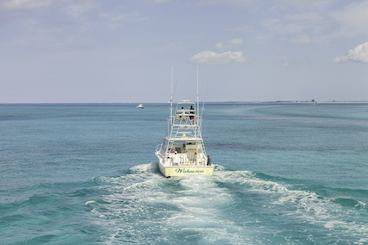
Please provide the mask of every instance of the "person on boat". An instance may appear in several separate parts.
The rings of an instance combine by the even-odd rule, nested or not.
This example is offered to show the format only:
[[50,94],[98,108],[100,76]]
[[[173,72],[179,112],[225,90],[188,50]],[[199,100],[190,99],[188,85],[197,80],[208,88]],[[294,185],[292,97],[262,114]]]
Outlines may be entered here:
[[211,164],[211,160],[209,155],[207,155],[207,166],[210,166]]
[[194,119],[194,114],[193,116],[194,112],[194,108],[192,104],[190,107],[190,112],[188,112],[192,115],[189,115],[189,119],[192,120]]
[[[176,111],[178,112],[176,113],[180,116],[178,116],[179,120],[181,120],[183,116],[182,117],[183,112]],[[184,108],[182,105],[181,110],[184,110]]]

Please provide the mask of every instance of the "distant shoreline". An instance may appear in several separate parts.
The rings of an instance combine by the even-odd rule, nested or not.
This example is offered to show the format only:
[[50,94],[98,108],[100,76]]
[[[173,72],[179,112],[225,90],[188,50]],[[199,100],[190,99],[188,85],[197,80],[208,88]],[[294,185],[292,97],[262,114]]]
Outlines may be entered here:
[[[317,104],[315,105],[322,104],[368,104],[368,101],[309,101],[284,101],[280,100],[278,101],[200,101],[200,103],[204,103],[208,105],[238,105],[245,104],[253,105],[272,104],[276,104],[285,105],[287,104],[294,105],[301,104],[299,105],[308,104]],[[142,103],[150,105],[166,105],[168,102],[9,102],[0,102],[0,105],[134,105]]]

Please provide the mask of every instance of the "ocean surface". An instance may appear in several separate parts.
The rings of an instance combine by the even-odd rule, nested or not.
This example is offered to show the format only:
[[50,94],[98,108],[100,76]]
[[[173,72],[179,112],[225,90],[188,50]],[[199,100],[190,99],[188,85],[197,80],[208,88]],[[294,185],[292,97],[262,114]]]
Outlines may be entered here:
[[210,104],[205,106],[203,128],[207,150],[216,166],[214,177],[172,178],[167,180],[158,173],[153,149],[161,142],[166,132],[168,109],[166,105],[146,104],[143,111],[130,104],[41,104],[37,105],[0,105],[0,244],[283,244],[368,244],[368,104],[318,104]]

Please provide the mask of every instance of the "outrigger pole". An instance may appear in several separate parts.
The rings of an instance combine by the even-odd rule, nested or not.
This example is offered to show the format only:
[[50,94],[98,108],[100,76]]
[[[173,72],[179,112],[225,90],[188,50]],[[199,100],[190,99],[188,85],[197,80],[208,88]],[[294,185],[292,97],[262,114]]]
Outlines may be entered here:
[[173,109],[173,85],[174,73],[173,66],[171,66],[171,81],[170,98],[170,102],[169,100],[170,106],[170,115],[169,120],[168,135],[170,135],[170,130],[172,125],[173,117],[172,119]]
[[197,125],[198,123],[198,119],[200,115],[199,112],[199,67],[197,63],[196,70],[196,97],[197,107],[196,105],[197,109]]
[[[199,67],[197,63],[196,70],[196,115],[197,113],[196,119],[197,129],[195,131],[195,135],[197,138],[200,134],[198,130],[200,130],[200,118],[199,101]],[[198,133],[199,135],[196,134]]]

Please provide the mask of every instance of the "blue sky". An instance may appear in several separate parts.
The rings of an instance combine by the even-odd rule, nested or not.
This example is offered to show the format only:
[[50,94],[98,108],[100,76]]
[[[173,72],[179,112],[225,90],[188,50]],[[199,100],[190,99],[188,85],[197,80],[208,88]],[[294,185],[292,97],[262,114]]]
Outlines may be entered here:
[[310,100],[368,100],[368,0],[347,1],[331,0],[131,0],[0,0],[0,103],[9,102],[124,102],[167,101],[170,81],[170,66],[175,68],[176,99],[193,98],[195,93],[195,71],[198,64],[200,71],[200,86],[201,96],[204,100],[217,101]]

